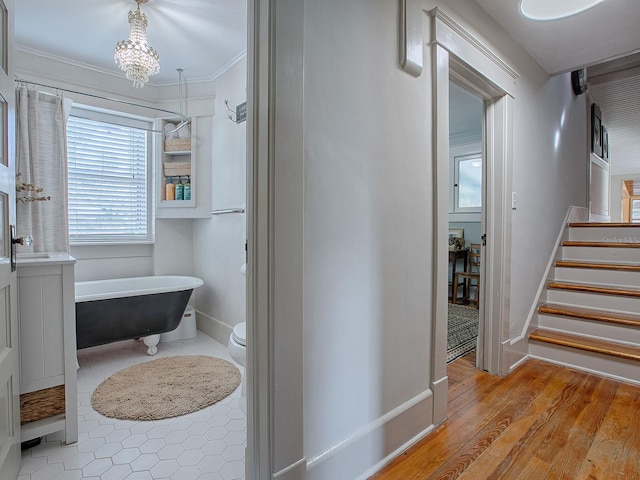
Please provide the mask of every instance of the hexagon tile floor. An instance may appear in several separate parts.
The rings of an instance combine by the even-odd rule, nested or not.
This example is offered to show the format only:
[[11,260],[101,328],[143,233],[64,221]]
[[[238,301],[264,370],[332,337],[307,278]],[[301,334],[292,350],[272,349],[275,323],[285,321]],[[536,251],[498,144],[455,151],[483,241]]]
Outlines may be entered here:
[[51,439],[23,452],[21,469],[17,480],[225,480],[244,479],[244,459],[246,444],[246,419],[238,404],[240,388],[216,404],[188,415],[157,421],[124,421],[104,417],[92,409],[90,399],[93,390],[105,379],[113,373],[134,364],[160,357],[179,355],[208,355],[231,360],[225,347],[199,331],[196,338],[159,344],[156,357],[147,357],[145,345],[137,341],[121,342],[79,351],[78,390],[79,441],[69,446]]

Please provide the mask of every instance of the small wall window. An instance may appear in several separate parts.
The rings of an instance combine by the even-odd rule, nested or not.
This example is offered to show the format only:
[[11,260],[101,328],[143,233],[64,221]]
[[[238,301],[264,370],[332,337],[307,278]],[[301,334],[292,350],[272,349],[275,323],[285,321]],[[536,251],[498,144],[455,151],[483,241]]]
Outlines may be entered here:
[[455,162],[454,171],[454,212],[481,212],[482,204],[482,154],[474,154],[472,155],[458,156],[454,158]]
[[640,222],[640,199],[632,199],[631,201],[631,205],[630,212],[631,222]]
[[147,130],[151,125],[150,121],[126,117],[116,114],[73,107],[67,126],[68,171],[69,189],[69,220],[70,240],[71,244],[102,243],[124,243],[152,241],[151,201],[149,183],[151,159],[150,134]]

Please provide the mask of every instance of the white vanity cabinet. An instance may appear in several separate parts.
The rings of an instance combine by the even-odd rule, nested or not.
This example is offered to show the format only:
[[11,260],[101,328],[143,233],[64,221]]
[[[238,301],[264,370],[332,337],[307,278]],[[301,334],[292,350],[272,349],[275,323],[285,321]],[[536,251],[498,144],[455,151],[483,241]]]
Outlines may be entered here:
[[21,441],[26,441],[61,431],[65,443],[69,444],[78,440],[77,404],[77,374],[74,269],[76,259],[65,253],[19,255],[17,260],[18,308],[20,349]]

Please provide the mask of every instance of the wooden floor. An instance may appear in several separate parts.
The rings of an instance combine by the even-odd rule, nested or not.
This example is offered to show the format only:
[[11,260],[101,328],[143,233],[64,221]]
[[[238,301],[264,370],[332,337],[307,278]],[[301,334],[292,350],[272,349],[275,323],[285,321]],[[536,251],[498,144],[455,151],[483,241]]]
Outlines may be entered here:
[[514,480],[574,479],[603,480],[615,479],[628,480],[640,479],[640,387],[535,360],[529,360],[507,377],[495,377],[475,369],[475,354],[471,353],[448,365],[449,389],[448,420],[428,436],[374,476],[370,480],[411,480],[454,479],[477,480],[493,479]]

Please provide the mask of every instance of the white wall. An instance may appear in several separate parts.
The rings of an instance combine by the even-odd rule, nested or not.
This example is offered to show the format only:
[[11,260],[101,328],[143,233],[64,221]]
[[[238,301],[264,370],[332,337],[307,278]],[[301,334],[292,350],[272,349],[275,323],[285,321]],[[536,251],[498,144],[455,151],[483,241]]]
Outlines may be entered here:
[[[423,114],[430,109],[430,82],[428,74],[416,79],[398,69],[397,1],[305,2],[304,129],[305,133],[304,216],[304,446],[306,458],[315,460],[308,478],[354,479],[383,455],[399,445],[390,430],[386,437],[376,422],[393,408],[408,408],[412,400],[418,401],[413,424],[403,425],[407,439],[431,425],[430,402],[422,397],[429,392],[431,269],[432,202],[430,179],[431,117]],[[351,444],[336,452],[331,451],[348,439]],[[336,456],[325,461],[330,452]]]
[[[196,308],[198,312],[198,327],[225,345],[232,327],[246,319],[246,279],[239,270],[245,261],[246,220],[245,214],[225,214],[193,222],[193,274],[204,280],[204,286],[196,291]],[[211,159],[212,165],[212,200],[213,210],[244,207],[246,203],[246,122],[237,124],[227,118],[229,113],[224,103],[225,99],[229,101],[229,107],[233,109],[246,100],[246,57],[214,81],[215,109],[212,131],[213,154]]]
[[566,74],[551,78],[531,89],[523,89],[523,98],[517,99],[514,123],[513,189],[516,193],[517,208],[513,213],[512,242],[510,335],[512,339],[523,333],[528,315],[569,206],[573,205],[585,207],[587,199],[587,161],[588,130],[586,96],[575,97],[571,92],[570,75]]
[[[70,252],[77,260],[75,272],[77,281],[159,274],[193,274],[193,221],[189,219],[156,219],[155,224],[155,242],[151,244],[72,246]],[[17,75],[21,78],[81,92],[129,101],[175,111],[179,108],[177,98],[178,86],[156,87],[148,85],[141,89],[136,89],[121,75],[110,75],[20,51],[16,55]],[[200,83],[186,87],[188,96],[187,107],[189,115],[213,115],[213,95],[210,84]],[[77,103],[98,107],[150,118],[164,115],[150,109],[116,103],[73,93],[63,93]],[[52,90],[42,87],[34,87],[43,90]]]
[[[398,68],[398,3],[379,0],[304,2],[304,113],[300,120],[304,125],[304,206],[304,271],[289,270],[303,285],[304,316],[286,315],[277,318],[276,344],[292,348],[275,353],[291,370],[302,369],[303,398],[295,400],[275,391],[275,404],[303,405],[305,431],[296,444],[303,445],[309,479],[351,480],[365,477],[390,454],[430,428],[431,334],[433,327],[433,188],[432,118],[430,49],[425,47],[426,61],[422,76],[414,79]],[[513,214],[513,238],[510,330],[518,334],[522,329],[568,206],[586,204],[586,107],[583,100],[572,96],[568,75],[551,79],[475,3],[461,0],[423,1],[425,9],[439,5],[483,39],[522,75],[515,83],[514,120],[513,184],[518,196],[518,208]],[[281,459],[296,457],[290,438],[298,433],[298,426],[279,422],[275,439],[276,468],[287,478]],[[297,357],[296,339],[284,330],[303,321],[303,352]],[[295,179],[275,156],[275,184]],[[275,105],[296,101],[296,94],[280,90]],[[287,303],[287,292],[275,278],[276,303]],[[286,271],[287,260],[282,258],[280,268]],[[510,197],[503,207],[510,208]]]

